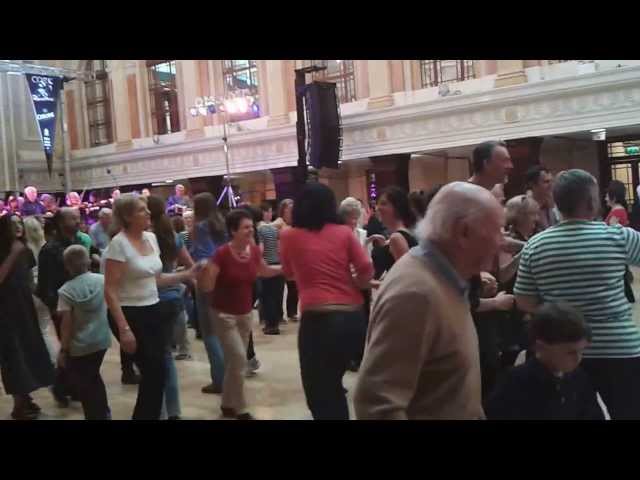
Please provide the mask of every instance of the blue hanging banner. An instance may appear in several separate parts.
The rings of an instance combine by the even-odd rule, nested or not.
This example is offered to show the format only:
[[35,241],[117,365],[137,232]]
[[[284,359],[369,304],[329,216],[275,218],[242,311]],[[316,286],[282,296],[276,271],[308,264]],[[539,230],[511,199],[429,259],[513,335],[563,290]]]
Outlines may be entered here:
[[59,95],[62,85],[62,78],[58,77],[26,73],[25,75],[33,103],[35,115],[39,128],[41,138],[46,159],[49,176],[51,176],[57,114],[57,108]]

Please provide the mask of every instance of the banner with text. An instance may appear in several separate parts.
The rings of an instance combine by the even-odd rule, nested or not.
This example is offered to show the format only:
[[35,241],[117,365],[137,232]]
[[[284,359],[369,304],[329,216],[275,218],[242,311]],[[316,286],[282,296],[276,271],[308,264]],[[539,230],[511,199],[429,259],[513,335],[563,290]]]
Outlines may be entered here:
[[33,103],[35,116],[38,123],[40,134],[46,159],[49,176],[51,176],[57,114],[57,110],[59,94],[62,86],[62,78],[44,75],[30,74],[25,74]]

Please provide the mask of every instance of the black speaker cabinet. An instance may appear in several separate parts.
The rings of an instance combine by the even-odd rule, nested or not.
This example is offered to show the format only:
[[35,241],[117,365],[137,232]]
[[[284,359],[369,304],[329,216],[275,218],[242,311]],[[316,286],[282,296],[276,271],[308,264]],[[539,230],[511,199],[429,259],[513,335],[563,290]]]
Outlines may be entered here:
[[342,140],[342,134],[339,109],[335,83],[323,82],[313,82],[305,87],[305,104],[307,124],[307,153],[308,163],[316,169],[327,168],[337,169],[341,154]]

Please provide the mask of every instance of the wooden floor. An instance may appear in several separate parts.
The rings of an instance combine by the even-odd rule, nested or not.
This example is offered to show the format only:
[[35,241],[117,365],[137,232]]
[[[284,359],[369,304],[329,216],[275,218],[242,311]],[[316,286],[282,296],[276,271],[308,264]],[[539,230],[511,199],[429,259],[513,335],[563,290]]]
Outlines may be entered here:
[[[298,323],[291,323],[281,326],[281,336],[264,336],[254,314],[254,339],[257,356],[262,365],[256,376],[246,379],[245,385],[251,413],[258,419],[266,420],[277,419],[295,420],[312,419],[307,408],[301,383],[297,350],[297,339]],[[194,360],[176,362],[180,381],[182,416],[184,420],[220,420],[220,395],[201,394],[200,388],[210,381],[209,366],[202,342],[194,338],[194,331],[189,329]],[[120,382],[120,367],[118,345],[114,340],[113,345],[106,357],[101,371],[107,387],[110,406],[114,420],[130,420],[137,393],[137,386],[123,386]],[[72,403],[69,408],[58,408],[48,390],[42,389],[33,393],[34,400],[43,408],[41,420],[83,420],[80,403]],[[640,322],[640,269],[632,268],[635,277],[634,289],[638,302],[633,305],[634,318]],[[0,419],[10,419],[12,399],[0,391]],[[343,382],[347,390],[352,419],[353,411],[351,398],[357,374],[348,371]]]
[[[253,328],[255,348],[261,367],[256,376],[246,379],[245,385],[251,413],[258,419],[312,419],[307,408],[301,383],[297,350],[297,339],[298,323],[291,323],[281,326],[281,336],[264,336],[255,315]],[[210,382],[208,361],[202,342],[194,338],[194,331],[189,328],[194,360],[177,361],[181,398],[182,417],[186,420],[220,420],[220,395],[202,394],[200,388]],[[120,381],[120,363],[117,343],[114,339],[113,345],[105,358],[101,372],[107,388],[108,397],[114,420],[126,420],[131,418],[137,392],[137,386],[123,386]],[[43,411],[40,420],[83,420],[81,405],[73,402],[69,408],[58,408],[47,388],[41,389],[32,395]],[[0,419],[10,419],[12,399],[2,393],[0,397]],[[351,395],[355,379],[355,374],[348,372],[343,383]]]

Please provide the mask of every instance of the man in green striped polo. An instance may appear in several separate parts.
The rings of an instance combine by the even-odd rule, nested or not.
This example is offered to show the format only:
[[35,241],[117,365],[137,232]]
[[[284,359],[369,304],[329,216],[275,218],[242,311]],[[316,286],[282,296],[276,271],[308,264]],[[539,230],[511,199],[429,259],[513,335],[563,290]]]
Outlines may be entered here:
[[564,301],[581,310],[592,330],[593,336],[591,345],[585,350],[582,365],[605,403],[612,419],[640,419],[640,330],[632,318],[632,311],[625,296],[623,278],[627,264],[640,265],[640,233],[632,229],[619,226],[607,226],[604,222],[592,220],[600,215],[599,189],[595,178],[586,171],[575,169],[558,174],[553,190],[554,200],[562,216],[561,222],[534,236],[523,249],[514,291],[519,309],[532,313],[541,302]]

